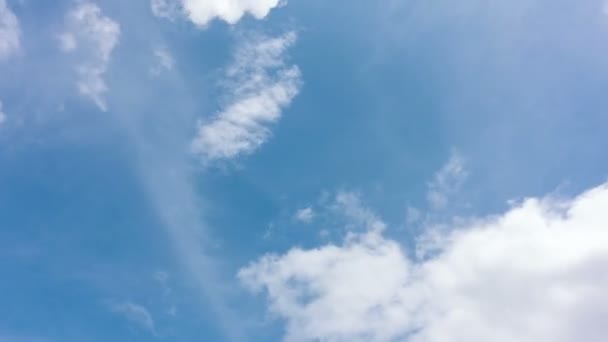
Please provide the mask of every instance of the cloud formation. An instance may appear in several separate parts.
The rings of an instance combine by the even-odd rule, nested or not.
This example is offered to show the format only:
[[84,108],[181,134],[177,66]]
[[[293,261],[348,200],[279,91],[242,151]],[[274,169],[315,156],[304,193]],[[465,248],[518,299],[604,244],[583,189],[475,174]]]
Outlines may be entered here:
[[5,0],[0,0],[0,60],[7,58],[20,50],[20,36],[21,36],[18,19],[8,6]]
[[468,173],[465,166],[465,162],[461,155],[456,152],[452,152],[450,158],[447,162],[436,174],[433,180],[429,183],[428,187],[427,200],[431,208],[437,210],[444,209],[448,204],[450,195],[451,195],[458,191],[468,176]]
[[103,77],[108,67],[112,53],[118,42],[120,34],[120,25],[103,14],[100,8],[95,4],[88,2],[81,2],[66,15],[66,31],[59,36],[61,50],[67,53],[77,52],[82,55],[83,60],[76,68],[79,78],[77,85],[79,92],[84,96],[91,98],[100,109],[106,111],[107,107],[104,96],[108,89]]
[[210,121],[199,123],[198,132],[192,143],[192,149],[194,153],[201,156],[204,161],[224,160],[252,152],[269,139],[271,132],[269,126],[279,120],[283,109],[288,106],[299,91],[301,82],[301,73],[297,66],[287,64],[285,60],[286,50],[296,41],[296,33],[290,32],[277,38],[257,37],[244,43],[236,52],[234,63],[227,69],[228,99],[228,105]]
[[178,17],[181,11],[181,5],[179,1],[173,0],[151,0],[150,4],[152,13],[157,17],[164,18],[173,21],[177,17]]
[[363,205],[362,201],[359,194],[351,191],[339,191],[331,208],[339,214],[347,219],[347,228],[352,231],[356,230],[358,227],[368,231],[381,232],[386,229],[386,225],[375,212]]
[[580,341],[599,342],[608,339],[608,297],[604,294],[608,284],[608,185],[603,185],[586,192],[571,201],[558,201],[554,199],[529,199],[500,216],[475,220],[437,238],[434,256],[424,259],[411,259],[397,242],[384,237],[381,230],[372,230],[359,234],[350,234],[342,245],[330,245],[310,250],[296,248],[283,255],[267,255],[239,272],[239,278],[251,291],[264,291],[268,296],[270,311],[287,322],[285,341],[389,341],[436,342],[464,341],[471,342],[535,342],[539,341],[570,342]]
[[151,74],[155,76],[160,75],[162,71],[170,71],[174,69],[175,61],[171,53],[168,48],[164,47],[156,47],[153,52],[156,60],[156,64],[150,69]]
[[191,21],[198,26],[205,26],[214,19],[220,19],[230,24],[235,24],[247,13],[258,19],[262,19],[266,17],[272,9],[278,7],[283,3],[279,0],[151,0],[151,8],[154,15],[172,20],[176,18],[180,14],[184,15]]
[[120,303],[116,302],[110,305],[110,310],[113,312],[121,315],[131,323],[153,335],[157,335],[155,324],[153,319],[151,315],[147,309],[143,306],[130,302],[124,302]]
[[313,219],[315,215],[314,211],[311,207],[308,207],[297,210],[294,216],[295,219],[304,223],[310,223]]

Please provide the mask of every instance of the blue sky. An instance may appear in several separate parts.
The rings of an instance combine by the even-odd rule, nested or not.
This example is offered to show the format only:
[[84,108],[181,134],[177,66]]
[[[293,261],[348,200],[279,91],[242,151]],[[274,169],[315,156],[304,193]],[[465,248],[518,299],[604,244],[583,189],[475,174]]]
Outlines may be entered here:
[[607,138],[608,116],[608,5],[602,1],[516,0],[507,2],[390,0],[345,2],[278,0],[62,0],[56,1],[0,0],[0,341],[386,341],[439,342],[450,341],[606,341],[608,240]]

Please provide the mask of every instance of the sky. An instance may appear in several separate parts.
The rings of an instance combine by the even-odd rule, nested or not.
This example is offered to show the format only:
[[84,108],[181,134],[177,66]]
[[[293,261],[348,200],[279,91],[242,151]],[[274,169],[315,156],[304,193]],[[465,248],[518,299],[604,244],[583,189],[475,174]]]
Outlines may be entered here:
[[459,0],[307,1],[287,0],[0,0],[0,342],[85,341],[487,342],[605,342],[608,338],[608,167],[608,95],[608,4],[602,0],[515,0],[511,1]]

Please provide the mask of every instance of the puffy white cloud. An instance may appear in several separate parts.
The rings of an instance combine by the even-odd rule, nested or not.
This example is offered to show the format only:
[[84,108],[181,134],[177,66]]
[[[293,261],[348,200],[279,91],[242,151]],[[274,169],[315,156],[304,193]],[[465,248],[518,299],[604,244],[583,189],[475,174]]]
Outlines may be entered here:
[[131,323],[148,332],[153,335],[157,335],[155,324],[154,320],[149,312],[144,306],[130,302],[114,302],[110,304],[110,310],[113,312],[121,315]]
[[280,0],[189,0],[183,0],[183,6],[188,16],[193,23],[203,26],[215,18],[221,19],[231,24],[237,23],[246,12],[258,19],[261,19],[267,16],[270,10],[280,5]]
[[8,6],[5,0],[0,0],[0,60],[4,59],[20,50],[20,36],[21,36],[18,19]]
[[297,66],[287,65],[285,61],[285,51],[296,41],[296,33],[291,32],[276,38],[260,37],[247,41],[236,51],[234,63],[227,69],[227,82],[229,90],[228,105],[210,121],[199,123],[197,135],[192,143],[192,150],[206,161],[228,159],[244,154],[250,153],[260,146],[270,137],[271,133],[268,126],[279,120],[283,109],[288,106],[299,91],[301,80],[300,70]]
[[218,18],[232,24],[238,22],[247,12],[257,19],[262,19],[266,17],[273,8],[280,6],[283,2],[280,0],[151,0],[151,7],[153,14],[159,17],[167,18],[172,20],[180,14],[184,15],[195,24],[199,26],[204,26],[214,19]]
[[112,53],[118,42],[120,34],[120,25],[103,14],[100,8],[95,4],[88,2],[81,2],[66,15],[66,31],[59,36],[60,46],[65,52],[72,52],[79,51],[84,55],[83,60],[76,68],[79,78],[77,85],[79,92],[83,95],[91,98],[100,109],[105,111],[107,108],[103,94],[107,91],[107,86],[103,77],[108,67]]
[[450,158],[447,162],[436,174],[432,182],[429,183],[429,190],[427,194],[427,201],[432,208],[437,210],[445,208],[448,204],[450,195],[456,192],[461,186],[468,176],[468,172],[466,171],[464,159],[457,152],[452,152]]
[[315,215],[314,211],[311,207],[308,207],[297,210],[294,216],[295,219],[302,222],[306,223],[310,223],[313,219]]
[[608,286],[608,184],[589,191],[570,201],[558,201],[554,199],[529,199],[500,216],[476,220],[436,238],[437,249],[431,258],[415,259],[410,258],[398,243],[383,236],[381,231],[373,230],[360,234],[350,234],[342,245],[330,245],[311,250],[294,249],[283,255],[267,255],[239,272],[240,279],[250,290],[266,292],[269,300],[270,311],[286,321],[285,341],[341,341],[482,342],[534,342],[541,341],[564,342],[600,342],[608,340],[608,297],[605,290]]

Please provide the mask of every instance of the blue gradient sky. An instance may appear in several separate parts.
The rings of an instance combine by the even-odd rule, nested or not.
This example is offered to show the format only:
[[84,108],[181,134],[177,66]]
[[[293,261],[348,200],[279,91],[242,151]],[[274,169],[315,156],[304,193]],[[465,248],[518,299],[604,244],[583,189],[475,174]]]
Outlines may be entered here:
[[[120,25],[120,37],[105,71],[107,112],[76,90],[76,65],[89,54],[66,54],[60,49],[58,37],[66,28],[66,13],[83,2],[58,0],[52,2],[5,0],[19,21],[21,48],[0,60],[0,109],[6,116],[0,131],[0,341],[277,341],[284,336],[286,318],[269,313],[263,297],[251,295],[237,279],[237,272],[266,253],[284,253],[295,246],[307,249],[342,241],[350,226],[332,203],[337,192],[354,193],[388,225],[384,235],[410,250],[428,225],[446,223],[462,217],[480,217],[509,210],[508,201],[550,195],[569,198],[605,181],[608,169],[606,129],[608,125],[608,21],[602,1],[539,0],[496,2],[465,0],[460,2],[403,0],[339,2],[291,0],[259,20],[248,14],[232,25],[217,17],[203,28],[180,16],[172,21],[154,16],[147,1],[96,0],[102,14]],[[211,119],[231,101],[225,73],[240,45],[256,36],[277,37],[293,30],[298,40],[284,52],[284,63],[299,67],[302,82],[297,95],[281,111],[281,118],[268,126],[272,135],[257,149],[227,160],[204,162],[188,148],[200,123]],[[453,183],[440,187],[448,202],[439,208],[427,199],[444,165],[456,159],[464,165]],[[158,62],[154,52],[160,46],[171,54],[174,66],[152,73]],[[315,211],[309,222],[293,216],[304,207]]]

